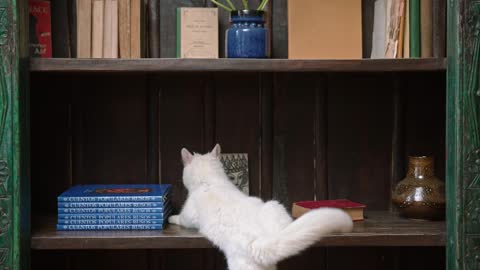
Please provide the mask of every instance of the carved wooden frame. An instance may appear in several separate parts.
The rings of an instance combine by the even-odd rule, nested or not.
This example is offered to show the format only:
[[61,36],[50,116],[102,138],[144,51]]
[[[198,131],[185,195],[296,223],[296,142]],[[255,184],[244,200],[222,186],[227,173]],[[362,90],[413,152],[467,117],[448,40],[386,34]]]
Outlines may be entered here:
[[480,91],[480,0],[448,0],[448,54],[447,119],[447,228],[448,232],[447,251],[447,268],[453,270],[480,269],[480,128],[480,117],[479,113]]

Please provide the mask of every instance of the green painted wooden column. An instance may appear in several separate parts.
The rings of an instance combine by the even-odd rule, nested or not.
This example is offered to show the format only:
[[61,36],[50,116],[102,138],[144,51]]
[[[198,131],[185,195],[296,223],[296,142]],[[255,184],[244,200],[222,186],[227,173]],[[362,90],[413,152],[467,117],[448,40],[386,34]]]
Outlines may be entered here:
[[447,250],[447,264],[449,270],[465,269],[472,270],[480,269],[480,122],[480,82],[480,1],[468,0],[448,0],[448,28],[447,115],[447,226],[448,233]]
[[1,58],[0,73],[0,270],[28,268],[29,263],[28,259],[29,225],[29,198],[28,167],[26,155],[28,151],[28,130],[27,113],[28,107],[27,84],[28,66],[27,33],[28,18],[26,10],[26,0],[0,0],[0,54]]

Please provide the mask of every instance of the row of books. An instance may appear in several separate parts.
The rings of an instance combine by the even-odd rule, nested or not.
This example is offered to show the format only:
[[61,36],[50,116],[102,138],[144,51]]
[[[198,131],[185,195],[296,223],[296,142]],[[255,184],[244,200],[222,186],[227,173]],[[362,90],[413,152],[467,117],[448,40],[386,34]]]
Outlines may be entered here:
[[167,184],[160,185],[80,185],[72,187],[58,196],[58,215],[57,230],[162,230],[166,222],[171,211],[170,202],[171,185]]
[[144,0],[29,0],[30,28],[30,54],[35,57],[90,58],[140,58],[145,56],[145,21],[144,23],[146,8]]
[[376,0],[374,10],[374,28],[372,42],[372,58],[401,58],[420,57],[425,58],[434,57],[441,57],[445,55],[445,0]]
[[[30,9],[31,55],[42,57],[66,57],[79,58],[100,57],[105,58],[176,57],[185,57],[218,58],[219,44],[225,41],[219,39],[219,25],[227,26],[217,20],[226,20],[224,14],[216,9],[188,8],[180,9],[183,3],[166,3],[159,0],[30,0]],[[288,1],[288,59],[354,59],[369,58],[445,57],[445,20],[446,0],[305,0],[301,1]],[[171,13],[162,12],[164,24],[160,25],[160,5]],[[165,51],[167,55],[160,55],[160,46]],[[161,26],[163,32],[167,33],[160,38]],[[186,45],[192,44],[197,47],[191,48]],[[202,32],[194,30],[202,27]],[[202,51],[198,48],[201,43]]]

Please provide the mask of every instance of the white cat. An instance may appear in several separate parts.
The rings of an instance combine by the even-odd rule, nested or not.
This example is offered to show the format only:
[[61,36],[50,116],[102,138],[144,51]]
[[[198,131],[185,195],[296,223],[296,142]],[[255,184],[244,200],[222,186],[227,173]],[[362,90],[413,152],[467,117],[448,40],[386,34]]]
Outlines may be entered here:
[[225,173],[219,159],[221,147],[217,144],[211,152],[204,155],[196,154],[192,155],[188,150],[182,149],[181,154],[184,165],[183,182],[188,191],[188,197],[180,214],[171,216],[168,222],[191,228],[196,228],[226,254],[229,270],[274,270],[278,262],[288,257],[299,253],[318,241],[322,236],[334,232],[351,232],[353,225],[351,218],[341,210],[328,208],[311,211],[294,221],[281,204],[276,201],[263,202],[260,198],[249,197],[240,191],[229,179]]

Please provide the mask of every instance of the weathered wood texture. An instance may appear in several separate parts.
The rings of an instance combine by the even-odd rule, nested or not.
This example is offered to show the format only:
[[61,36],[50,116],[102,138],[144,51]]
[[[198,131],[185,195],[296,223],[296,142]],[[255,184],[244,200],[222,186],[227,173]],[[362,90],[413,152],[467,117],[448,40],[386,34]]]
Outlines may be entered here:
[[[347,197],[367,204],[370,210],[390,210],[391,177],[394,91],[390,74],[378,73],[346,74],[296,73],[226,73],[124,74],[32,74],[34,98],[32,104],[32,171],[33,203],[35,216],[45,213],[56,214],[55,197],[71,184],[96,182],[135,183],[172,183],[174,187],[174,207],[179,210],[187,193],[181,182],[181,162],[179,152],[182,147],[198,152],[210,151],[216,141],[221,143],[224,152],[248,152],[250,162],[250,194],[281,200],[289,209],[292,202],[298,200]],[[35,228],[32,247],[40,249],[126,249],[210,247],[209,243],[197,235],[187,237],[171,234],[172,240],[166,240],[163,235],[114,234],[110,236],[61,234],[34,218],[41,226]],[[427,223],[420,226],[397,218],[385,223],[370,221],[357,225],[357,235],[328,237],[320,246],[379,246],[444,245],[445,234],[440,224]],[[418,78],[410,73],[399,73],[400,86],[397,91],[404,96],[405,118],[405,129],[427,134],[441,134],[445,131],[438,118],[443,118],[442,97],[425,104],[431,95],[441,92],[443,72],[427,72]],[[201,251],[139,251],[138,260],[148,260],[148,268],[165,269],[176,264],[186,264],[182,269],[196,268],[201,265],[206,269],[225,269],[223,255],[213,250]],[[355,255],[356,249],[329,250],[320,247],[282,263],[280,269],[292,269],[299,265],[309,268],[321,265],[340,270],[335,262]],[[419,146],[408,132],[400,135],[412,151],[421,147],[431,151],[445,146],[441,139],[425,140]],[[383,255],[375,255],[376,249],[365,251],[365,265],[376,265]],[[393,254],[382,263],[391,266],[396,263]],[[431,110],[418,119],[407,112],[420,112]],[[440,173],[443,169],[441,161],[437,166]],[[54,130],[55,136],[44,130]],[[44,185],[44,179],[49,179],[49,185]],[[46,264],[37,258],[38,265]],[[403,159],[407,154],[397,154]],[[85,85],[94,80],[95,84]]]
[[28,133],[28,49],[27,45],[28,25],[28,17],[26,1],[4,0],[0,2],[0,269],[18,269],[22,267],[28,267],[29,261],[28,253],[29,249],[30,231],[30,198],[28,182],[28,143],[24,143],[29,140]]
[[447,249],[447,263],[448,269],[475,269],[479,268],[480,248],[480,172],[479,168],[480,160],[479,94],[480,42],[480,3],[476,1],[448,1],[448,52],[449,57],[448,61],[447,120],[448,131],[447,138],[447,198],[448,202],[447,206],[449,245]]
[[30,69],[33,72],[127,72],[131,73],[134,72],[142,73],[149,72],[227,72],[231,71],[240,72],[369,72],[410,71],[440,71],[445,70],[445,65],[446,61],[444,58],[414,59],[374,59],[352,60],[297,60],[275,59],[60,59],[62,58],[48,59],[36,58],[31,60]]
[[[188,249],[209,248],[213,246],[195,230],[186,229],[175,225],[169,225],[164,231],[121,231],[117,232],[113,231],[99,232],[89,231],[67,232],[55,230],[56,217],[52,215],[35,220],[36,226],[32,236],[32,249],[68,250],[87,249]],[[366,213],[367,219],[362,222],[355,222],[354,232],[327,236],[317,243],[317,247],[334,246],[444,246],[446,237],[445,232],[445,223],[438,222],[413,221],[401,218],[394,214],[384,211],[371,211]]]

